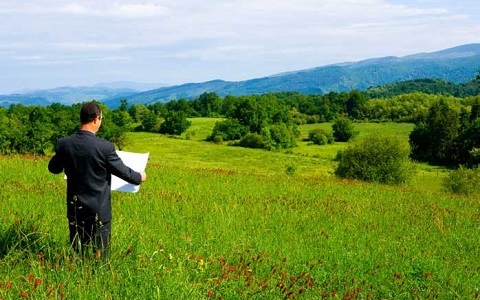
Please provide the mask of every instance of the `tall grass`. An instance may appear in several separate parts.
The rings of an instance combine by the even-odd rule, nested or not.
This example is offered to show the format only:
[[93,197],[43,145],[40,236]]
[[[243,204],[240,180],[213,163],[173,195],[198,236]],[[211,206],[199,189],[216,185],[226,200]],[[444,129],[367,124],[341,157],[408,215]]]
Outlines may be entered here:
[[[480,285],[479,206],[477,197],[455,197],[438,191],[406,186],[396,187],[337,180],[321,172],[315,173],[317,158],[307,155],[289,154],[214,145],[143,134],[132,134],[128,151],[151,151],[151,158],[147,171],[148,178],[137,194],[114,193],[112,250],[110,263],[105,265],[92,259],[79,262],[68,246],[67,225],[65,214],[65,182],[62,176],[49,174],[46,168],[48,157],[0,157],[0,298],[15,299],[23,296],[38,299],[208,299],[355,298],[472,298],[478,296]],[[285,164],[293,162],[303,167],[290,177],[284,173]]]

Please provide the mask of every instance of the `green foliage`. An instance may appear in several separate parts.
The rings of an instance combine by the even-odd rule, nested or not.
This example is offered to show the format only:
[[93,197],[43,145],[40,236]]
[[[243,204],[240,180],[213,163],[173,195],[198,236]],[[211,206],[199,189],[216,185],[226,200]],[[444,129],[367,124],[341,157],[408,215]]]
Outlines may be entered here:
[[365,103],[361,108],[365,118],[369,120],[401,122],[417,123],[424,120],[428,113],[429,108],[434,102],[438,101],[438,96],[414,92],[415,93],[403,94],[389,98],[373,99]]
[[297,169],[296,168],[294,165],[288,165],[285,167],[285,171],[286,175],[287,175],[291,176],[295,174]]
[[466,122],[462,127],[460,123],[459,109],[445,98],[440,98],[440,100],[432,104],[424,121],[417,124],[409,137],[412,148],[412,157],[417,160],[424,161],[434,164],[447,165],[456,165],[465,160],[465,156],[468,155],[468,151],[475,146],[476,142],[468,142],[468,140],[477,136],[476,129],[470,130],[476,126]]
[[191,125],[191,121],[188,120],[186,114],[182,111],[176,112],[172,111],[167,114],[164,121],[160,126],[159,133],[169,134],[180,135],[188,129]]
[[287,106],[277,100],[273,95],[268,94],[259,96],[257,95],[238,97],[236,102],[231,103],[229,109],[225,114],[229,118],[237,119],[240,124],[249,128],[250,132],[260,133],[264,127],[274,124],[284,123],[288,125],[294,122]]
[[309,140],[313,143],[317,145],[322,145],[331,144],[335,143],[334,142],[333,132],[329,131],[319,128],[318,128],[310,131],[309,130],[308,136]]
[[160,121],[158,117],[154,112],[150,111],[144,111],[143,118],[142,116],[141,122],[143,131],[150,132],[155,132],[159,131]]
[[436,95],[440,94],[445,95],[450,95],[460,97],[475,96],[475,80],[470,80],[465,83],[457,84],[436,78],[425,78],[421,79],[409,80],[370,88],[365,92],[372,98],[389,98],[404,94],[419,92],[427,94]]
[[[169,112],[173,111],[178,112],[182,111],[189,117],[196,117],[201,116],[200,111],[195,110],[195,101],[188,101],[185,99],[181,99],[177,100],[172,100],[164,104],[157,102],[153,104],[148,106],[151,110],[156,112],[157,115],[165,115]],[[216,111],[210,111],[209,117],[219,113]]]
[[131,117],[133,118],[134,122],[142,122],[142,121],[150,112],[149,108],[142,104],[135,104],[130,107],[128,111]]
[[266,147],[265,140],[264,142],[263,136],[257,133],[249,133],[240,139],[240,141],[235,144],[242,147],[258,149],[262,149]]
[[467,166],[477,166],[480,162],[480,157],[479,153],[480,145],[480,117],[476,118],[461,128],[458,138],[455,145],[458,149],[457,164],[463,164]]
[[209,140],[219,135],[224,141],[234,140],[238,140],[248,132],[248,128],[240,123],[237,119],[227,119],[227,120],[216,122]]
[[[12,105],[8,110],[0,109],[0,153],[5,154],[43,154],[48,150],[52,148],[58,133],[70,130],[69,122],[62,122],[62,116],[69,117],[60,113],[54,116],[54,111],[48,107],[34,106]],[[59,127],[65,124],[68,128]],[[54,124],[55,121],[59,123]]]
[[364,93],[357,90],[352,90],[354,91],[349,92],[345,103],[346,108],[346,112],[349,117],[353,119],[362,119],[364,118],[363,109],[364,104],[369,100],[369,97]]
[[443,186],[446,192],[450,192],[455,194],[468,195],[475,195],[480,196],[480,170],[477,166],[473,168],[469,169],[464,167],[465,166],[460,166],[459,168],[453,171],[449,172],[449,175],[443,181]]
[[358,133],[355,129],[352,123],[349,119],[345,118],[340,118],[336,120],[332,126],[333,134],[335,141],[344,142],[346,142],[350,140],[355,137]]
[[212,137],[211,140],[213,143],[218,144],[223,144],[223,140],[222,136],[218,135],[216,135]]
[[351,179],[389,184],[402,184],[408,182],[412,177],[414,172],[413,163],[409,160],[410,150],[408,143],[396,136],[379,134],[367,136],[351,144],[343,151],[339,152],[338,156],[339,164],[335,171],[336,175],[342,178]]
[[193,106],[198,113],[203,117],[218,117],[222,112],[223,103],[223,99],[214,92],[205,92],[198,97],[193,103]]
[[292,148],[296,146],[296,137],[298,136],[298,132],[296,126],[288,126],[284,123],[267,126],[263,128],[260,134],[262,135],[265,144],[265,148],[269,150],[276,150],[287,149]]
[[478,72],[476,76],[477,94],[478,95],[480,95],[480,69],[479,67]]

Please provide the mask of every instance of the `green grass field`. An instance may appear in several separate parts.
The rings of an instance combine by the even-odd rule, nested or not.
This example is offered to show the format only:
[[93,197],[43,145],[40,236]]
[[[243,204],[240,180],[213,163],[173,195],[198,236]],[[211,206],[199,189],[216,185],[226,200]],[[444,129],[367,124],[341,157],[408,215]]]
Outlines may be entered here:
[[[314,146],[302,141],[292,151],[272,152],[205,143],[201,141],[208,133],[215,120],[195,119],[189,137],[171,138],[155,134],[131,133],[126,151],[151,152],[146,180],[137,194],[114,192],[113,197],[113,232],[110,264],[106,265],[93,259],[79,262],[68,246],[68,232],[65,208],[65,179],[47,172],[48,157],[2,156],[0,163],[0,299],[32,298],[37,299],[325,299],[427,299],[470,299],[480,296],[480,206],[477,198],[452,196],[441,191],[440,180],[447,171],[419,164],[417,175],[410,184],[403,186],[388,186],[335,179],[332,174],[335,164],[332,159],[345,144],[339,143],[328,146]],[[406,124],[355,124],[362,135],[379,131],[390,131],[406,137],[413,126]],[[302,126],[302,136],[316,126],[329,126],[329,124]],[[295,175],[288,176],[285,172],[287,166],[295,166]]]

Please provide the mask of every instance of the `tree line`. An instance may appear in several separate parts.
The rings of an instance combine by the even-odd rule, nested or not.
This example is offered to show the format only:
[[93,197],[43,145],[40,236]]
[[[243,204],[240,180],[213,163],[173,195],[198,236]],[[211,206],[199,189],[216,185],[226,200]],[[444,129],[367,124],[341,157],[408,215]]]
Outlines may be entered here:
[[[126,131],[143,131],[174,135],[180,135],[188,129],[191,123],[188,119],[194,117],[222,117],[222,121],[217,122],[207,140],[214,142],[228,142],[233,145],[273,150],[294,148],[299,134],[298,125],[326,122],[337,122],[336,127],[341,129],[347,127],[347,138],[339,137],[346,132],[339,132],[334,136],[328,132],[313,132],[309,134],[309,139],[318,144],[347,140],[355,135],[345,120],[361,122],[407,122],[417,124],[410,136],[413,158],[431,163],[453,165],[478,163],[480,156],[480,113],[479,96],[456,97],[451,95],[433,94],[414,92],[383,98],[376,98],[369,95],[369,91],[363,92],[355,90],[348,92],[306,95],[296,92],[283,92],[258,95],[220,97],[214,92],[204,93],[192,100],[183,99],[147,104],[129,104],[127,99],[123,99],[117,108],[111,109],[100,103],[104,116],[104,121],[98,135],[115,143],[118,149],[122,149],[126,142]],[[46,150],[52,149],[57,139],[72,133],[78,128],[78,117],[81,104],[69,106],[56,103],[46,107],[36,106],[11,105],[7,108],[0,108],[0,154],[44,154]],[[477,75],[476,82],[480,80]]]

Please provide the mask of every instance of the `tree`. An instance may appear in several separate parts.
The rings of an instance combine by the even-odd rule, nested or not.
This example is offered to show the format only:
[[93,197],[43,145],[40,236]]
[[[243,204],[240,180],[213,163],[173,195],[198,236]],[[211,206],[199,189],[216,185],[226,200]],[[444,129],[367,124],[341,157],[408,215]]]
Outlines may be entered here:
[[127,99],[120,99],[120,106],[117,108],[121,111],[126,111],[124,112],[128,111],[129,106],[128,101]]
[[478,70],[478,73],[476,77],[477,89],[477,95],[480,95],[480,67]]
[[238,140],[248,132],[248,128],[245,126],[240,124],[237,119],[229,119],[220,122],[216,122],[209,140],[213,140],[215,137],[220,136],[223,141],[234,140]]
[[151,111],[149,111],[145,113],[141,121],[143,130],[147,132],[154,132],[158,131],[159,125],[159,119],[155,113]]
[[215,92],[206,92],[201,94],[195,102],[195,106],[198,113],[199,112],[201,116],[208,117],[218,117],[223,105],[222,100]]
[[269,150],[274,150],[287,149],[292,148],[296,146],[296,137],[298,133],[295,126],[288,126],[284,123],[278,123],[280,124],[275,124],[264,127],[261,132],[262,137],[265,144],[265,148]]
[[145,105],[141,104],[135,104],[137,105],[132,105],[129,109],[129,113],[135,122],[142,122],[143,119],[145,115],[147,115],[150,110]]
[[392,136],[380,134],[375,135],[370,135],[351,144],[345,150],[337,153],[338,165],[335,171],[336,175],[342,178],[351,179],[389,184],[399,184],[407,182],[412,176],[414,172],[414,164],[409,160],[410,148],[407,142],[396,136]]
[[348,93],[348,97],[346,103],[346,111],[349,117],[353,118],[354,119],[361,119],[363,118],[363,114],[362,112],[363,106],[369,99],[370,98],[366,94],[356,90],[354,90]]
[[419,160],[435,164],[456,164],[457,157],[455,153],[458,153],[457,144],[457,139],[459,131],[459,117],[457,111],[449,106],[445,99],[442,98],[430,107],[429,112],[424,123],[417,124],[409,137],[412,148],[412,157]]
[[187,118],[185,112],[181,111],[177,112],[172,111],[167,114],[164,121],[160,126],[159,133],[169,134],[180,135],[184,132],[191,126],[191,122]]
[[355,137],[358,133],[357,130],[356,132],[352,123],[349,119],[345,118],[340,118],[336,120],[332,126],[333,134],[335,141],[344,142],[346,142]]
[[334,143],[334,138],[332,132],[327,132],[326,130],[320,129],[314,129],[309,132],[309,140],[313,143],[317,145],[321,145],[330,144]]

